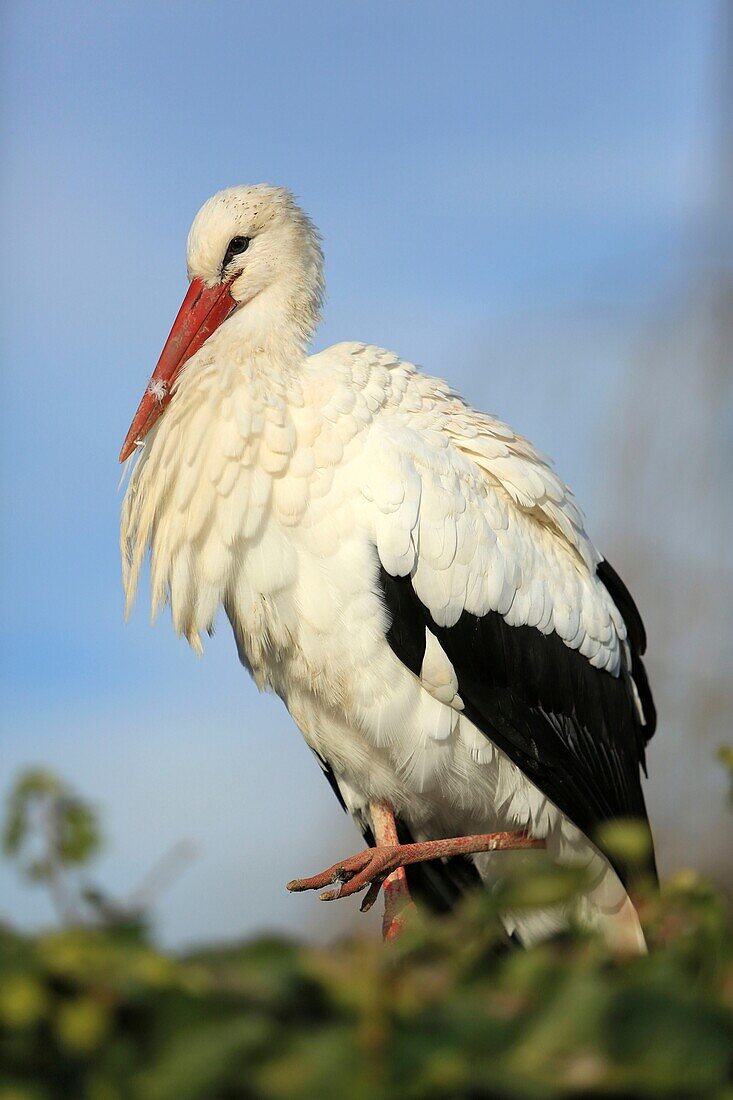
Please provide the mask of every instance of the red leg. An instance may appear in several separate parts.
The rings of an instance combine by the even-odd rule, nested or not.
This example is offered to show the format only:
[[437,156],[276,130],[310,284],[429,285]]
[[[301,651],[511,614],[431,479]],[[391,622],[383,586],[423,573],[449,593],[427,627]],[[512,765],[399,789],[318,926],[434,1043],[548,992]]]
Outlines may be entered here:
[[404,922],[399,916],[411,902],[404,870],[405,865],[446,857],[512,849],[545,848],[545,842],[523,833],[502,832],[444,839],[404,845],[398,844],[393,811],[384,804],[372,804],[371,808],[377,845],[334,865],[318,875],[288,883],[287,890],[297,892],[335,886],[320,895],[320,900],[327,901],[349,896],[369,887],[361,906],[362,911],[368,910],[376,899],[382,884],[386,882],[384,934],[387,939],[398,935]]
[[[382,929],[384,941],[389,941],[397,938],[404,931],[405,920],[409,918],[409,911],[415,908],[408,888],[406,872],[404,866],[399,866],[384,879],[384,911]],[[398,846],[398,841],[395,817],[391,807],[385,803],[372,803],[370,807],[376,846],[393,848]],[[370,887],[376,897],[380,886],[378,882]],[[369,902],[369,891],[363,903]]]

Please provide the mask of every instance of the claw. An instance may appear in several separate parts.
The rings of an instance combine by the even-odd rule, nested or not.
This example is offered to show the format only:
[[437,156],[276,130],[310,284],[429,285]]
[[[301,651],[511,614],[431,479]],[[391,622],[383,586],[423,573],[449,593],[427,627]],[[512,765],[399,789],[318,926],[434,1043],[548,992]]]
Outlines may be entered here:
[[370,884],[367,892],[360,905],[360,912],[365,913],[369,911],[377,900],[381,889],[387,876],[381,876]]

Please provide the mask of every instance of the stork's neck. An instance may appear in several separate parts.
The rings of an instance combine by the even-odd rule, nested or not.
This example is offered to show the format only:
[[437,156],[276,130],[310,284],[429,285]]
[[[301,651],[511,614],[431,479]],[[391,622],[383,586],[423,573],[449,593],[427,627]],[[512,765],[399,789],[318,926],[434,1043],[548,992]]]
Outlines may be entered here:
[[306,349],[313,335],[318,319],[318,305],[310,301],[301,288],[275,285],[264,289],[248,302],[242,305],[225,324],[228,338],[235,340],[241,352],[264,355],[274,363],[295,367],[299,365],[306,353]]

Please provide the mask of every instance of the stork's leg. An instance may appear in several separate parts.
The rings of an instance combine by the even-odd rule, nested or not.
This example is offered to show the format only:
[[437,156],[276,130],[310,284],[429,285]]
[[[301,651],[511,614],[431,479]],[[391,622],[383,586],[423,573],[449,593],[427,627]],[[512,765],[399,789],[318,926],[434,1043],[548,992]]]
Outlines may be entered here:
[[389,889],[385,888],[385,938],[391,938],[399,933],[399,927],[390,933],[395,910],[411,902],[404,870],[407,865],[446,857],[512,849],[545,848],[545,841],[520,832],[504,832],[474,835],[401,845],[397,841],[396,827],[391,809],[383,804],[371,805],[375,831],[375,846],[334,865],[317,876],[288,882],[287,889],[293,892],[318,889],[329,886],[336,887],[321,894],[319,900],[328,901],[352,895],[369,886],[361,907],[366,912],[373,904],[383,883],[389,883]]
[[[404,865],[399,865],[384,880],[384,910],[382,928],[383,937],[385,941],[396,939],[403,930],[410,911],[414,906],[409,890]],[[376,846],[380,848],[399,846],[394,812],[387,803],[371,803],[370,808]],[[376,899],[382,879],[372,885],[362,904],[362,911],[368,910]],[[370,901],[369,893],[374,894]]]
[[[380,888],[384,884],[384,912],[382,930],[385,941],[397,938],[403,930],[410,911],[414,906],[409,890],[404,865],[395,859],[393,868],[389,864],[389,860],[383,864],[379,854],[396,853],[406,846],[399,845],[395,816],[391,806],[383,801],[369,804],[375,842],[375,847],[330,868],[321,875],[308,879],[291,881],[286,888],[291,891],[316,889],[326,885],[335,885],[335,889],[321,895],[321,900],[334,900],[341,896],[348,896],[369,885],[369,889],[361,905],[361,912],[367,912],[377,899]],[[377,870],[374,878],[367,877],[355,889],[351,883],[359,870]],[[376,856],[376,863],[370,858]]]

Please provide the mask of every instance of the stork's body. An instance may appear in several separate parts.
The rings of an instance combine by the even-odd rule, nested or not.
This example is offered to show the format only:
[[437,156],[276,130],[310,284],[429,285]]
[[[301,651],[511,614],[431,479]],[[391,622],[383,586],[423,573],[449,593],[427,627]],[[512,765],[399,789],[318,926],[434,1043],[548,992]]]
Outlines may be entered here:
[[[598,823],[616,816],[645,817],[638,770],[654,715],[640,660],[642,628],[627,592],[590,543],[571,494],[530,444],[500,422],[472,410],[443,383],[380,348],[344,343],[310,357],[305,349],[317,319],[321,286],[320,252],[311,226],[283,191],[240,187],[212,198],[198,215],[189,240],[189,273],[220,307],[223,286],[236,305],[193,355],[181,355],[175,377],[154,378],[139,418],[148,433],[132,474],[122,517],[128,599],[149,546],[154,608],[169,600],[174,626],[198,651],[221,606],[232,624],[240,657],[260,687],[280,695],[343,802],[367,836],[373,833],[372,804],[390,805],[406,839],[421,840],[520,830],[545,841],[551,858],[591,865],[594,881],[584,901],[584,916],[625,941],[643,942],[621,880],[590,840]],[[438,904],[448,905],[473,880],[489,882],[522,852],[503,852],[435,866],[424,884]],[[527,942],[564,919],[558,912],[505,919]],[[231,243],[247,240],[241,261],[225,263]]]

